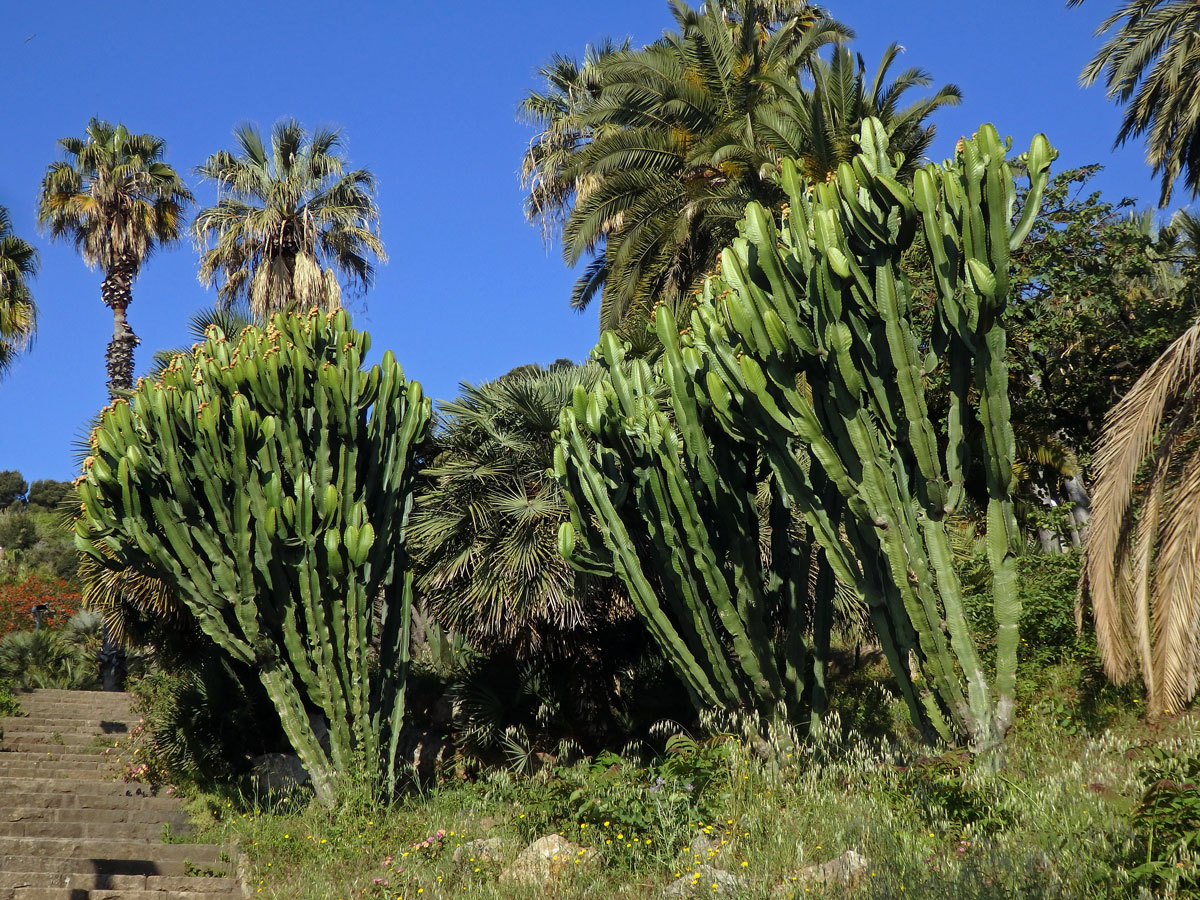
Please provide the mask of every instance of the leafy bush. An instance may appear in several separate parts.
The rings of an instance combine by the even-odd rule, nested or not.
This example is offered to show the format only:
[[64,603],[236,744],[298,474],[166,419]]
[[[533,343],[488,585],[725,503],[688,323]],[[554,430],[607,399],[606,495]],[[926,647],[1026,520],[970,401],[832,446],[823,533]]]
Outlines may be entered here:
[[137,774],[155,784],[169,783],[186,789],[211,789],[236,781],[250,757],[287,746],[274,710],[252,673],[222,655],[210,653],[172,670],[157,668],[130,682],[135,708],[144,721],[130,746],[123,748],[126,756],[144,769]]
[[1130,876],[1136,885],[1148,888],[1157,896],[1200,897],[1200,757],[1159,747],[1148,747],[1141,751],[1147,760],[1138,772],[1143,791],[1131,818],[1141,837],[1142,861],[1131,869]]
[[99,619],[95,614],[83,612],[75,614],[63,629],[57,631],[46,628],[36,631],[13,632],[0,639],[0,678],[9,679],[20,688],[92,689],[97,687],[98,669],[96,659],[100,644]]
[[[1020,625],[1022,663],[1040,665],[1088,655],[1091,647],[1077,635],[1075,623],[1075,596],[1082,556],[1077,552],[1046,554],[1027,554],[1018,558],[1019,592],[1022,609]],[[980,639],[995,632],[989,585],[983,585],[966,599],[966,608],[972,629]],[[984,642],[984,648],[990,656],[994,653],[994,645]]]
[[17,715],[20,709],[20,706],[13,693],[13,687],[11,682],[6,679],[0,679],[0,717]]

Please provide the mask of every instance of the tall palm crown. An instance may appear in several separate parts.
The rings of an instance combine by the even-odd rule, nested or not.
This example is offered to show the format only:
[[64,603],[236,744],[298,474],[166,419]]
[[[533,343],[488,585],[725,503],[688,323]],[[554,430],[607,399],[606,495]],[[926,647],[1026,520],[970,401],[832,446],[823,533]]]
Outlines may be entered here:
[[29,243],[12,233],[11,218],[6,208],[0,206],[0,376],[11,365],[15,358],[30,342],[36,328],[36,309],[27,281],[36,274],[38,266],[37,252]]
[[698,11],[677,0],[670,5],[678,30],[643,48],[607,45],[590,51],[582,64],[558,56],[540,71],[547,89],[529,94],[520,106],[522,116],[540,129],[523,161],[529,217],[550,225],[562,222],[563,254],[570,266],[592,256],[572,295],[572,305],[583,309],[598,295],[602,296],[601,327],[616,327],[632,309],[644,308],[660,296],[679,297],[713,264],[750,199],[777,200],[772,178],[775,160],[755,137],[751,113],[777,96],[774,88],[761,79],[767,72],[790,77],[806,67],[821,46],[849,36],[850,32],[807,3],[763,3],[752,0],[708,4]]
[[133,349],[138,342],[127,322],[126,310],[132,299],[132,284],[144,262],[157,247],[174,242],[180,237],[182,216],[193,197],[176,170],[164,161],[166,142],[150,134],[133,134],[124,127],[92,118],[83,138],[69,137],[59,140],[65,158],[50,165],[41,185],[38,220],[52,238],[72,240],[87,266],[103,270],[102,299],[114,313],[114,333],[107,352],[109,392],[132,389]]
[[786,79],[771,73],[762,77],[778,91],[778,99],[756,110],[755,125],[761,139],[775,157],[797,159],[808,180],[823,181],[836,171],[840,163],[852,158],[858,151],[857,138],[867,117],[881,121],[889,136],[889,147],[905,159],[898,173],[906,181],[916,169],[936,134],[936,128],[928,118],[941,107],[957,105],[963,96],[955,84],[944,85],[933,94],[901,107],[903,96],[913,88],[925,88],[933,85],[931,74],[917,67],[908,68],[889,81],[889,74],[903,48],[894,43],[885,50],[874,76],[869,74],[864,59],[844,46],[834,47],[829,61],[817,56],[800,79]]
[[851,36],[850,30],[828,18],[820,8],[803,3],[726,0],[694,10],[678,0],[671,5],[677,27],[655,44],[636,49],[608,44],[589,50],[582,63],[558,56],[540,71],[547,89],[529,94],[521,108],[523,116],[541,129],[523,160],[528,215],[550,229],[561,228],[564,257],[570,266],[591,258],[570,299],[578,309],[601,297],[601,328],[614,328],[661,300],[677,304],[715,264],[752,199],[775,209],[784,198],[775,181],[778,161],[786,155],[801,159],[814,177],[822,178],[857,151],[851,138],[867,115],[880,118],[913,167],[933,135],[925,120],[939,107],[959,100],[953,85],[920,102],[901,109],[899,99],[909,88],[927,86],[931,79],[921,70],[911,68],[889,83],[885,77],[900,48],[890,48],[873,80],[847,51],[837,51],[829,64],[819,58],[821,49]]
[[235,129],[236,152],[220,151],[209,157],[196,171],[217,184],[218,203],[198,212],[191,231],[203,249],[199,277],[206,286],[216,284],[222,306],[243,299],[258,318],[289,307],[335,309],[341,305],[342,288],[338,276],[365,290],[374,280],[374,262],[387,259],[379,235],[374,176],[366,169],[348,170],[339,131],[320,129],[310,134],[298,122],[286,119],[273,128],[268,149],[256,127],[246,124]]
[[[1128,0],[1102,22],[1096,35],[1113,32],[1082,73],[1081,81],[1088,86],[1103,78],[1107,95],[1125,108],[1116,146],[1136,138],[1145,138],[1147,160],[1161,179],[1160,206],[1169,204],[1174,182],[1182,175],[1193,195],[1200,193],[1200,6],[1193,0]],[[1084,0],[1069,0],[1069,6],[1077,6]]]

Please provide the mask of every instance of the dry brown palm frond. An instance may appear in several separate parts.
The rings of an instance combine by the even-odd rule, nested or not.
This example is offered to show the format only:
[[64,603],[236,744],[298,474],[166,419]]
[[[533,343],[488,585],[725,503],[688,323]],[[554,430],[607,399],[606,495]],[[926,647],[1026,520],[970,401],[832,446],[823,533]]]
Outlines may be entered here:
[[[84,607],[100,615],[111,638],[124,646],[132,646],[145,628],[142,620],[157,621],[168,629],[184,630],[192,620],[190,614],[160,579],[128,569],[112,569],[90,556],[81,555],[79,573],[84,586],[83,597]],[[100,544],[101,550],[105,552],[104,544]]]
[[1198,321],[1168,348],[1109,414],[1097,456],[1092,526],[1080,588],[1080,599],[1090,601],[1100,651],[1108,676],[1121,683],[1140,673],[1146,685],[1151,713],[1177,708],[1196,691],[1200,622],[1192,591],[1200,577],[1200,451],[1192,444],[1200,396],[1200,325]]

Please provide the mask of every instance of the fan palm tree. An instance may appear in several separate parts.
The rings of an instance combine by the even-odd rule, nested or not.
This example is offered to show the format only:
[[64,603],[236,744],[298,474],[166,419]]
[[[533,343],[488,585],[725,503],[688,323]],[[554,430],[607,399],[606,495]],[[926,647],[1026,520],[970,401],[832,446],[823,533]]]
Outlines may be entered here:
[[769,73],[791,78],[810,63],[821,46],[849,37],[851,32],[811,4],[731,0],[694,9],[677,0],[670,5],[678,29],[645,48],[607,45],[589,51],[581,65],[560,55],[540,71],[546,90],[530,92],[519,108],[522,117],[540,129],[522,163],[529,218],[561,231],[564,259],[572,266],[591,256],[570,300],[580,310],[601,296],[601,328],[615,328],[632,310],[645,312],[656,299],[680,299],[715,262],[751,199],[775,204],[781,195],[773,180],[776,159],[754,134],[752,111],[776,98],[777,91],[762,78]]
[[36,329],[36,310],[27,281],[37,273],[38,257],[35,248],[12,232],[11,218],[7,209],[0,205],[0,376],[10,366],[17,355],[28,346]]
[[454,629],[479,646],[506,646],[523,658],[543,650],[562,636],[624,611],[626,619],[633,615],[627,604],[613,603],[610,590],[570,568],[558,552],[558,528],[568,515],[566,500],[551,471],[560,411],[570,403],[575,386],[593,387],[602,374],[597,367],[559,363],[547,369],[526,365],[482,386],[463,385],[460,399],[441,407],[442,425],[430,464],[425,470],[426,486],[418,495],[408,536],[418,569],[418,595],[440,624]]
[[133,388],[133,352],[138,342],[125,314],[132,299],[132,285],[142,265],[157,248],[174,242],[180,236],[183,211],[194,198],[181,178],[164,160],[166,145],[160,137],[129,132],[123,125],[92,119],[83,138],[69,137],[59,140],[66,159],[51,163],[41,185],[38,218],[53,239],[71,239],[87,265],[104,271],[101,298],[113,310],[114,330],[106,355],[109,392],[113,396]]
[[[1160,207],[1169,204],[1174,183],[1181,175],[1194,196],[1200,193],[1200,6],[1192,0],[1127,0],[1099,25],[1097,36],[1113,32],[1081,74],[1082,84],[1090,85],[1103,78],[1107,96],[1124,107],[1124,117],[1115,142],[1118,147],[1130,139],[1145,138],[1147,160],[1161,180]],[[1077,6],[1084,0],[1069,0],[1069,6]]]
[[199,211],[191,230],[202,251],[199,279],[207,286],[216,285],[222,306],[244,299],[257,318],[290,307],[336,309],[341,305],[342,289],[339,277],[364,290],[371,286],[375,262],[387,259],[379,235],[374,176],[366,169],[348,170],[339,130],[319,129],[310,135],[296,120],[285,120],[273,127],[268,148],[255,125],[242,125],[234,130],[236,151],[221,150],[208,158],[196,171],[217,184],[217,204]]
[[[1109,413],[1095,458],[1092,515],[1080,589],[1081,600],[1090,601],[1099,648],[1108,675],[1119,683],[1140,675],[1145,685],[1151,715],[1181,709],[1200,689],[1200,606],[1195,599],[1200,590],[1200,418],[1200,320],[1168,347]],[[1200,221],[1180,213],[1172,224],[1181,248],[1195,257]]]

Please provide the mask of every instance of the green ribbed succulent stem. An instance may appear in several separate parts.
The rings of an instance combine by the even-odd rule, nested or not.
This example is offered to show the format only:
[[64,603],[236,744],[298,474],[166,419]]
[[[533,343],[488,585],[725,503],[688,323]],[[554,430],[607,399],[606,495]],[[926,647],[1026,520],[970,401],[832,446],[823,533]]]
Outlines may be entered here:
[[[280,714],[287,736],[311,773],[320,801],[331,804],[345,778],[360,778],[376,793],[395,791],[397,737],[403,716],[411,585],[403,531],[412,502],[415,450],[430,432],[431,408],[418,383],[407,381],[390,351],[376,367],[362,368],[370,338],[351,328],[347,313],[275,316],[265,326],[248,329],[234,342],[214,328],[192,355],[176,357],[157,382],[141,381],[129,402],[119,400],[103,412],[79,488],[83,511],[76,524],[78,548],[96,557],[102,544],[118,564],[161,577],[193,612],[201,628],[225,653],[257,669]],[[312,722],[322,719],[329,730],[328,751],[317,739]],[[373,608],[382,591],[387,600],[380,618]]]
[[[824,704],[823,663],[805,645],[806,572],[787,534],[795,524],[756,442],[726,432],[689,370],[693,362],[680,354],[678,346],[666,346],[662,366],[654,371],[643,360],[628,361],[616,337],[604,335],[596,354],[610,376],[589,393],[579,388],[570,407],[562,413],[555,471],[565,489],[572,516],[560,535],[560,550],[584,571],[612,572],[622,580],[650,632],[688,689],[698,709],[721,708],[752,712],[762,724],[786,717],[796,723],[808,723],[814,695]],[[755,498],[764,477],[770,493],[773,551],[766,562],[761,551],[761,517]]]
[[[1012,722],[1020,610],[1014,565],[1021,546],[1013,505],[1013,456],[1003,318],[1010,299],[1010,254],[1028,234],[1055,152],[1041,135],[1022,158],[1030,184],[1020,222],[1012,223],[1017,194],[1005,144],[990,125],[961,143],[956,159],[918,170],[911,186],[901,185],[880,123],[867,119],[858,138],[862,151],[827,183],[806,186],[793,162],[783,161],[780,182],[789,198],[781,226],[760,206],[750,204],[738,239],[722,255],[721,275],[710,279],[684,328],[663,308],[655,316],[678,427],[685,435],[707,413],[731,436],[756,439],[787,501],[802,513],[837,577],[861,596],[917,726],[984,752],[999,745]],[[989,682],[967,622],[944,521],[960,505],[971,466],[985,472],[988,498],[987,545],[994,578],[997,658],[995,681]],[[934,327],[927,347],[917,339],[904,256],[918,236],[929,253],[935,290]],[[944,368],[951,389],[946,420],[934,420],[926,394],[928,378]],[[983,433],[982,453],[967,439],[972,431]],[[676,394],[695,399],[675,404]]]

